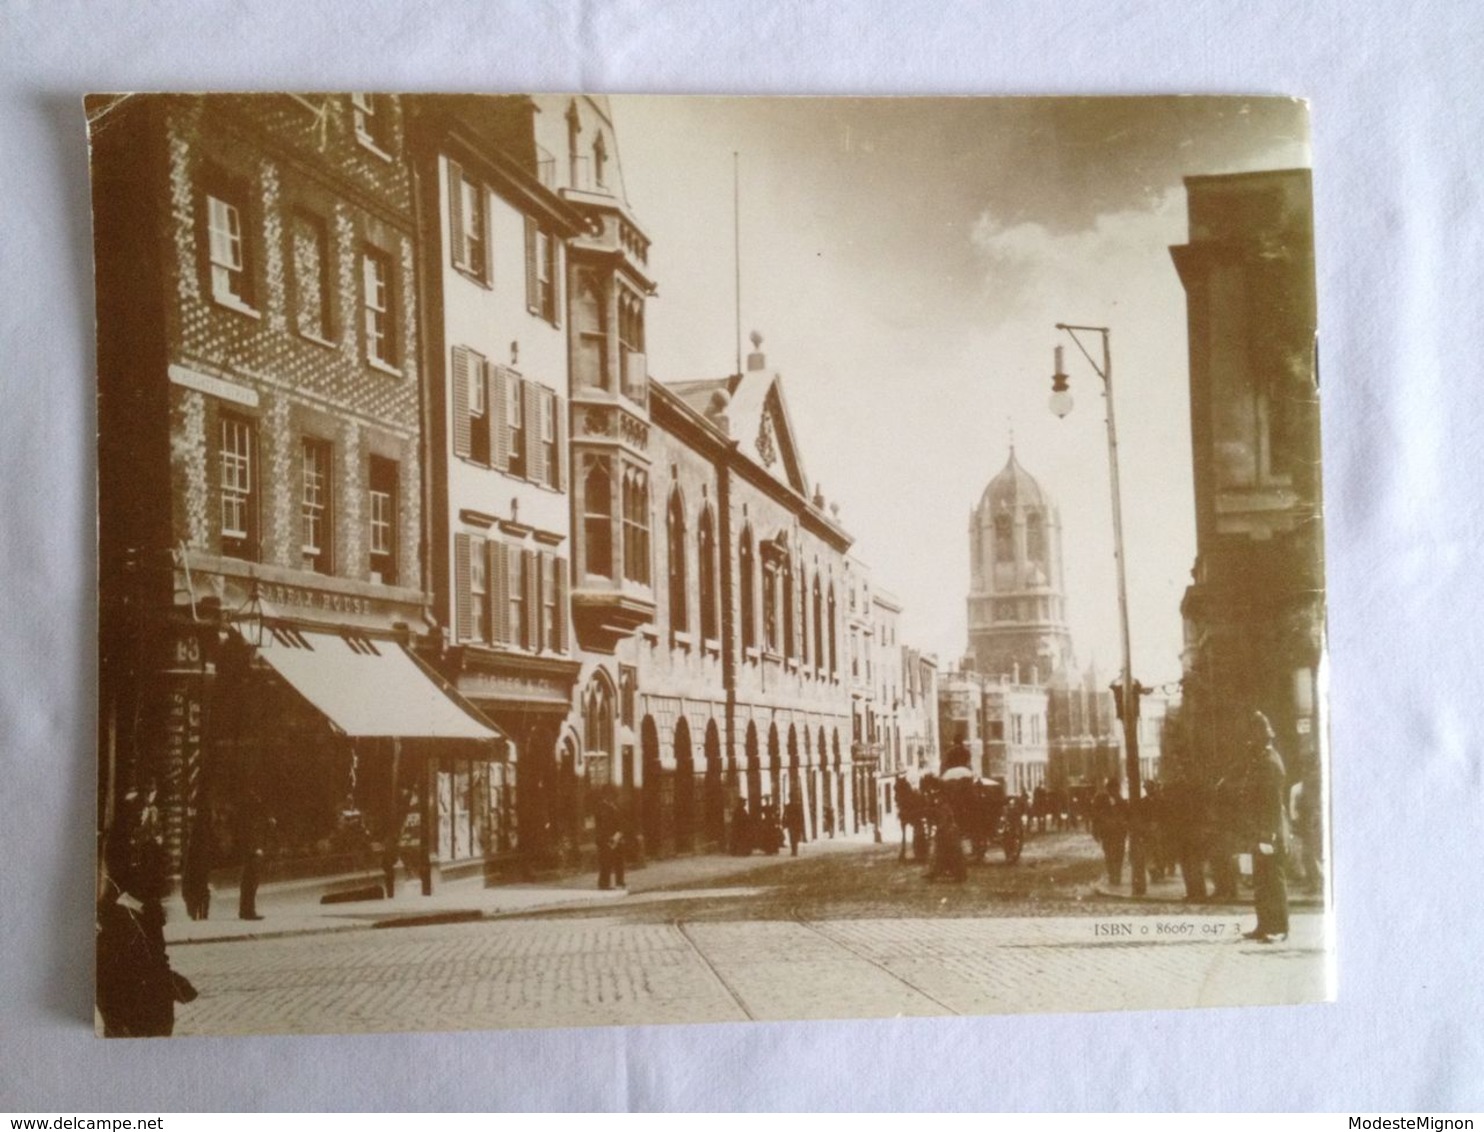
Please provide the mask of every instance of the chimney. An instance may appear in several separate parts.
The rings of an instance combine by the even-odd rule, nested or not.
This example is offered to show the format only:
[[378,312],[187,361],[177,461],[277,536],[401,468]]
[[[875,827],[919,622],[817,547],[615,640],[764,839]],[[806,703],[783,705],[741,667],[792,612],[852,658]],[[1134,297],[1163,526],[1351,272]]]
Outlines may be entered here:
[[763,371],[766,361],[765,354],[760,350],[763,338],[759,331],[753,330],[749,336],[754,350],[747,355],[747,372]]

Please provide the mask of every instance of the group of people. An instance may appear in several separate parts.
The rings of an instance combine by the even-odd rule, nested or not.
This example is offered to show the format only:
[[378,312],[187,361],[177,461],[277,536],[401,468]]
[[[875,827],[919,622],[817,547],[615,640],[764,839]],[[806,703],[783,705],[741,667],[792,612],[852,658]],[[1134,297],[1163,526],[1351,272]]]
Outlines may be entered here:
[[802,801],[796,794],[784,805],[781,820],[776,806],[770,798],[763,798],[754,806],[749,806],[747,799],[738,797],[733,807],[730,844],[732,855],[747,856],[756,850],[776,856],[787,838],[791,856],[796,856],[805,836],[805,814]]
[[1146,784],[1136,799],[1124,799],[1117,779],[1110,779],[1091,802],[1091,831],[1102,847],[1107,881],[1120,886],[1130,843],[1137,842],[1143,857],[1132,866],[1147,869],[1150,880],[1161,880],[1179,870],[1188,902],[1233,902],[1239,898],[1239,854],[1250,854],[1257,926],[1245,937],[1269,943],[1286,938],[1289,926],[1287,888],[1290,876],[1311,892],[1322,891],[1322,822],[1316,789],[1303,782],[1290,791],[1287,768],[1276,747],[1273,729],[1265,715],[1256,711],[1250,721],[1242,770],[1209,788],[1187,781]]

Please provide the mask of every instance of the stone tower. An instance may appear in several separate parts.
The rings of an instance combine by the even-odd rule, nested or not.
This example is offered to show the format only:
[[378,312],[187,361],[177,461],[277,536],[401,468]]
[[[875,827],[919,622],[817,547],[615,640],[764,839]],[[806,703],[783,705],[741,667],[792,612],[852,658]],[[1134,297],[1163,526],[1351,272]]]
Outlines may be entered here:
[[1072,647],[1065,611],[1061,529],[1058,509],[1036,480],[1018,464],[1012,442],[1006,465],[989,483],[970,519],[971,590],[968,599],[969,653],[972,667],[988,676],[1010,676],[1022,682],[1048,683],[1072,663]]

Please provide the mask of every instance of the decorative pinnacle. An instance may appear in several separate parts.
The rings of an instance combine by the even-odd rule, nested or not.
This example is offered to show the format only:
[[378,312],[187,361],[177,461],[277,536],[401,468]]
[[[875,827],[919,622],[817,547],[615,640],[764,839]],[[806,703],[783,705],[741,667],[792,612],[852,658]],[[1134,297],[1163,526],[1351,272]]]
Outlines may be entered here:
[[762,334],[755,329],[750,333],[749,338],[755,350],[760,348],[763,340]]

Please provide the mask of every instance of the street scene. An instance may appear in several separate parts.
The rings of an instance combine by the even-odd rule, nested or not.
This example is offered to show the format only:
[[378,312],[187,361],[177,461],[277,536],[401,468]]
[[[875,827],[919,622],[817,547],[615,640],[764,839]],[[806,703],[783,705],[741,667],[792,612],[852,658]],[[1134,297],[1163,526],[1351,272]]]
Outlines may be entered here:
[[1333,995],[1323,669],[1324,611],[1312,205],[1305,105],[1286,99],[770,99],[342,94],[90,96],[99,370],[98,1033],[110,1036],[456,1029],[1222,1006],[1321,1001]]
[[439,909],[362,907],[330,915],[288,903],[276,908],[258,938],[232,937],[233,924],[183,926],[171,953],[173,967],[210,991],[177,1011],[176,1034],[466,1029],[1135,1009],[1324,1001],[1332,978],[1318,901],[1294,907],[1291,941],[1272,949],[1240,938],[1251,911],[1246,904],[1189,907],[1169,886],[1157,886],[1154,902],[1130,903],[1087,879],[1102,867],[1087,833],[1033,835],[1019,869],[992,862],[975,869],[964,887],[924,884],[922,869],[869,842],[826,843],[815,855],[765,864],[761,858],[684,858],[656,866],[618,900],[582,885],[456,892]]

